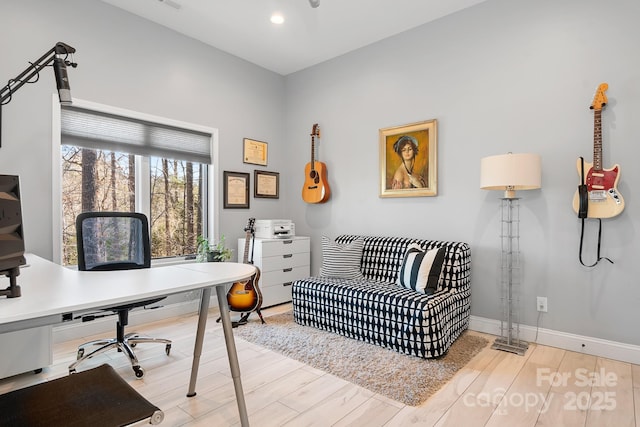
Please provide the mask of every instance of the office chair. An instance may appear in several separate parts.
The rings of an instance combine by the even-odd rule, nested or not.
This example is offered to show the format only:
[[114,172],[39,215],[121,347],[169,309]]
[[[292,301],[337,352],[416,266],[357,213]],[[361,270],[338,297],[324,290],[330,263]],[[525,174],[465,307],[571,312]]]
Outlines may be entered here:
[[[149,228],[147,219],[144,214],[129,212],[85,212],[76,217],[76,228],[78,255],[78,270],[83,271],[106,271],[150,268],[151,258]],[[125,334],[129,313],[132,309],[153,304],[165,298],[159,298],[137,302],[105,309],[118,315],[115,338],[98,340],[85,343],[78,348],[77,360],[69,366],[69,372],[73,374],[80,363],[110,349],[115,348],[125,353],[129,358],[136,377],[141,379],[144,375],[144,370],[140,367],[133,349],[138,343],[165,343],[165,351],[168,356],[171,348],[171,340],[152,338],[132,333]],[[98,346],[98,348],[85,354],[85,347]]]

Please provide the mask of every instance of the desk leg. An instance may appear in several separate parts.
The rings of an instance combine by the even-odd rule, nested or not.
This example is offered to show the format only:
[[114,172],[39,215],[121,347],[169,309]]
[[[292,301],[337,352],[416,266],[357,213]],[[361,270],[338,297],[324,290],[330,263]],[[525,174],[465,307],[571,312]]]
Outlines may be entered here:
[[218,299],[218,304],[220,311],[220,316],[222,320],[223,329],[230,367],[233,380],[238,408],[242,427],[248,427],[249,423],[248,418],[243,390],[241,382],[241,377],[234,337],[232,329],[232,324],[229,311],[225,287],[221,286],[216,286],[216,290]]
[[208,312],[211,292],[211,287],[202,289],[202,292],[199,313],[199,318],[197,328],[195,344],[192,365],[191,374],[187,397],[192,397],[196,395],[195,388],[198,373],[200,358],[202,351],[204,336],[208,316]]

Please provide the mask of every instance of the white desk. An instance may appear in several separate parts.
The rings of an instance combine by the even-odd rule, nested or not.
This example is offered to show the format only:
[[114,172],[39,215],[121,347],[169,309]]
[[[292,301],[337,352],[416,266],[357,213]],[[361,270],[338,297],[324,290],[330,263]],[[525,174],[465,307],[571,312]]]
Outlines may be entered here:
[[71,270],[31,254],[26,255],[28,267],[22,268],[17,280],[23,295],[18,298],[0,298],[0,334],[39,326],[59,324],[72,319],[76,312],[111,307],[126,303],[202,289],[202,293],[188,396],[195,396],[195,387],[208,311],[211,289],[215,285],[222,320],[225,339],[242,426],[248,426],[248,421],[228,306],[226,298],[227,286],[233,282],[245,280],[255,273],[253,265],[234,263],[200,263],[176,265],[123,271],[87,272]]

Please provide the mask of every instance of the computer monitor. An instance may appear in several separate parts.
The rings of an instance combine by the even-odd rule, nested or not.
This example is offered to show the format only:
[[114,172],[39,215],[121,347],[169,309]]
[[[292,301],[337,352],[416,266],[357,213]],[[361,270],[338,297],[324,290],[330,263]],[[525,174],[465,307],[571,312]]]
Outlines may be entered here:
[[19,177],[14,175],[0,175],[0,277],[3,275],[9,277],[10,282],[10,286],[3,290],[0,290],[0,296],[5,296],[9,298],[20,297],[21,291],[16,278],[20,274],[19,266],[26,264],[24,254],[25,250],[23,234],[21,206],[19,183]]

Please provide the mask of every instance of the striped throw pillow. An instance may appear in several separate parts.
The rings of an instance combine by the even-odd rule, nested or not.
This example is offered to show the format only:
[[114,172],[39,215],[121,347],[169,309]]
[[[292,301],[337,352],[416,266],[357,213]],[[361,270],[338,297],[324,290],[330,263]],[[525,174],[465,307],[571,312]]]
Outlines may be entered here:
[[431,249],[426,251],[416,244],[409,244],[399,271],[397,283],[399,285],[429,295],[433,294],[437,289],[445,253],[445,247]]
[[320,269],[320,277],[328,277],[350,279],[358,279],[363,278],[361,270],[361,262],[364,243],[364,240],[360,238],[355,240],[348,244],[339,244],[332,241],[327,237],[323,235],[322,240],[322,265]]

